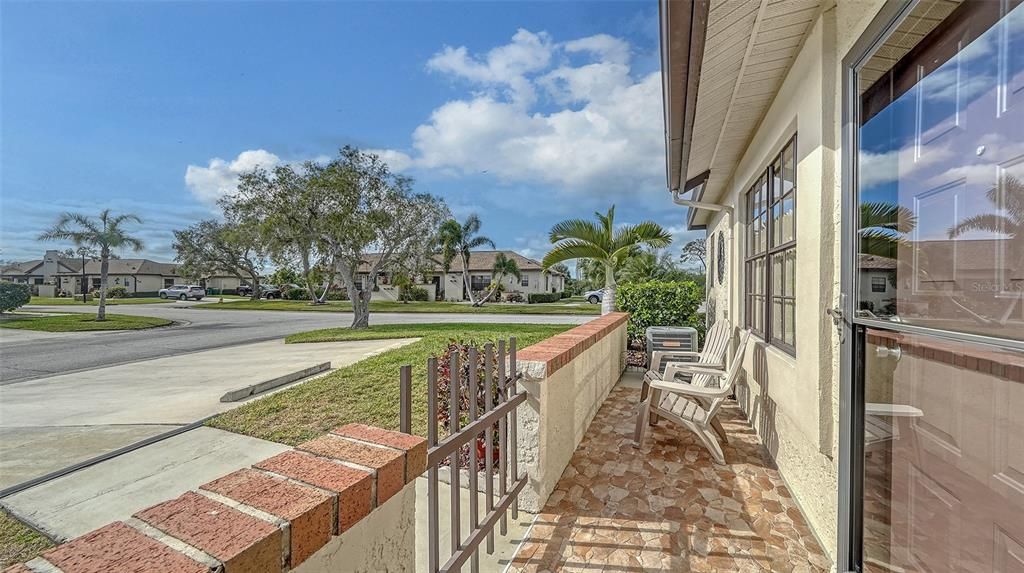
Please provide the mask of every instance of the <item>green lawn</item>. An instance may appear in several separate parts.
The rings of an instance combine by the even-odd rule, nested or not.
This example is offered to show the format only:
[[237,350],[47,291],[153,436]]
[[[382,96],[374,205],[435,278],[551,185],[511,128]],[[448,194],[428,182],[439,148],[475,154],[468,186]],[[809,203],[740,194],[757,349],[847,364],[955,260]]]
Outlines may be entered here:
[[[94,299],[84,303],[73,298],[43,297],[33,296],[28,304],[35,305],[90,305],[94,306],[98,305],[98,300]],[[157,297],[140,297],[136,298],[107,299],[107,305],[122,305],[145,304],[175,302],[172,300],[161,299]]]
[[13,564],[27,561],[37,556],[54,545],[49,539],[21,523],[4,512],[0,510],[0,568],[5,568]]
[[94,314],[77,313],[64,315],[45,315],[33,316],[28,314],[6,315],[0,318],[0,328],[54,332],[66,332],[116,330],[136,330],[169,325],[173,321],[160,318],[111,314],[106,314],[106,321],[98,322]]
[[[476,307],[466,304],[447,302],[412,302],[406,303],[386,301],[370,301],[370,312],[424,313],[508,314],[561,314],[596,315],[600,313],[600,306],[577,302],[571,303],[513,304],[487,304],[481,307]],[[312,305],[305,301],[275,300],[265,300],[253,301],[245,301],[205,304],[194,307],[211,310],[265,310],[288,311],[351,312],[351,303],[347,301],[332,301],[322,305]]]
[[319,378],[249,403],[221,415],[208,422],[210,426],[290,445],[296,445],[346,423],[359,422],[390,429],[399,429],[399,367],[408,364],[413,365],[413,431],[419,435],[426,435],[426,359],[442,353],[451,339],[480,343],[516,336],[519,349],[568,329],[573,325],[489,324],[452,324],[383,325],[361,330],[326,329],[289,336],[285,342],[294,343],[422,337],[417,342],[373,356]]

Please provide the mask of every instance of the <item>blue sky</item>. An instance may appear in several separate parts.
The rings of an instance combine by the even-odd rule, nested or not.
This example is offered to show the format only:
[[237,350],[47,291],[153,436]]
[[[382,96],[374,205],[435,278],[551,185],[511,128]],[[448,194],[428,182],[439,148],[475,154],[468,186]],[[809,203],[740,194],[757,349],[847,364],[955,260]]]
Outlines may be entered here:
[[651,218],[678,232],[676,248],[698,233],[683,233],[684,209],[671,206],[664,182],[656,2],[240,2],[4,2],[0,6],[0,193],[0,259],[38,258],[45,246],[33,239],[64,210],[94,212],[104,207],[137,213],[146,221],[138,230],[147,243],[145,257],[172,259],[171,233],[213,213],[212,201],[231,190],[237,173],[254,165],[330,156],[346,143],[378,151],[395,169],[416,178],[416,189],[443,197],[458,218],[477,211],[483,221],[483,231],[502,247],[541,257],[550,225],[566,217],[586,216],[615,202],[622,223]]

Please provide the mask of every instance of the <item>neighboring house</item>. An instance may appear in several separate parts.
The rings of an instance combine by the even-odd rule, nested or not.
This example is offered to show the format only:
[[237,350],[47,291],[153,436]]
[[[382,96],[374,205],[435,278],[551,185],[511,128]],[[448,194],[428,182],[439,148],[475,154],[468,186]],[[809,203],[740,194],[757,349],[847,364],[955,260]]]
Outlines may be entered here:
[[[57,250],[47,250],[43,259],[10,264],[0,270],[0,280],[31,284],[37,291],[40,286],[49,285],[69,293],[82,293],[83,275],[87,291],[98,289],[101,281],[100,270],[101,263],[96,260],[86,260],[83,274],[82,259],[65,257]],[[109,260],[108,275],[108,286],[124,286],[131,295],[155,295],[160,289],[190,281],[178,274],[178,265],[137,258],[119,258]],[[236,290],[240,282],[236,276],[217,275],[201,281],[209,289]]]
[[859,263],[858,267],[859,279],[859,306],[857,310],[861,310],[876,313],[884,312],[888,305],[895,303],[896,285],[896,271],[897,263],[896,259],[874,255],[859,254]]
[[[504,293],[518,292],[525,296],[532,293],[552,293],[564,291],[566,277],[557,272],[544,272],[541,263],[513,251],[482,250],[472,252],[469,262],[470,287],[474,292],[485,291],[489,286],[493,278],[493,266],[497,254],[502,253],[516,261],[522,274],[521,280],[509,275],[504,278]],[[428,285],[433,285],[433,291],[446,301],[463,301],[469,298],[466,289],[462,271],[463,266],[460,258],[456,257],[452,262],[449,272],[445,273],[441,264],[435,261],[422,273],[421,279]],[[368,272],[370,264],[364,262],[357,277],[360,288],[371,288]],[[378,289],[390,284],[390,277],[386,273],[377,278]],[[371,254],[368,258],[371,263],[375,255]]]
[[[838,571],[993,571],[1024,567],[1024,273],[1024,244],[1020,230],[1024,217],[1024,5],[1020,1],[746,0],[662,1],[660,14],[668,186],[691,230],[705,229],[722,267],[708,292],[713,318],[755,331],[736,396],[823,545],[838,559]],[[888,222],[890,231],[872,251],[860,233],[861,202],[902,208],[908,217]],[[988,227],[957,232],[957,225],[978,216]]]

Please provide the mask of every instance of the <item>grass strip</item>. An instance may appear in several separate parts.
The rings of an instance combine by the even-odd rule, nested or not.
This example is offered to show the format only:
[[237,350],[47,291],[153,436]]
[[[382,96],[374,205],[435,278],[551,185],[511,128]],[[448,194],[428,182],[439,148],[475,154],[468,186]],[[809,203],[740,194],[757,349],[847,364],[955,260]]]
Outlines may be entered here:
[[413,365],[413,432],[419,435],[426,434],[426,359],[442,353],[452,339],[480,344],[516,336],[519,349],[569,329],[572,325],[504,324],[453,324],[384,325],[358,330],[344,328],[319,330],[288,336],[287,343],[304,343],[420,337],[418,341],[368,358],[322,377],[254,401],[216,417],[207,423],[213,427],[294,446],[347,423],[360,422],[388,429],[399,429],[399,368],[404,365]]

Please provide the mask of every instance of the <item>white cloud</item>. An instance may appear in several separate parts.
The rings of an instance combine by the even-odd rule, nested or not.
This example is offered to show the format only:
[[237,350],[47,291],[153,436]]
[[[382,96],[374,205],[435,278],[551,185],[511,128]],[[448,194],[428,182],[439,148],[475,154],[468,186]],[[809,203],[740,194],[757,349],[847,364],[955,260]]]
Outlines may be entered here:
[[[428,121],[413,130],[411,151],[391,151],[396,166],[466,176],[486,173],[506,183],[545,184],[568,193],[628,197],[645,188],[663,186],[663,136],[660,74],[654,73],[637,78],[631,76],[629,43],[604,34],[554,44],[547,34],[518,30],[510,43],[476,56],[465,47],[447,47],[428,61],[429,69],[471,82],[484,90],[444,104],[434,110]],[[556,109],[536,103],[538,93],[546,94]]]
[[631,49],[629,44],[622,40],[606,34],[599,34],[592,36],[564,43],[564,49],[569,53],[584,52],[590,52],[601,56],[604,61],[617,64],[628,64],[631,56]]
[[525,104],[532,102],[534,98],[534,90],[526,75],[548,68],[554,49],[548,33],[533,33],[520,28],[513,37],[510,43],[493,49],[483,56],[472,56],[465,46],[455,48],[447,46],[428,61],[427,66],[431,70],[455,76],[488,87],[506,87],[512,100]]
[[276,155],[263,149],[242,151],[235,159],[229,162],[219,158],[211,159],[206,167],[190,165],[186,168],[185,181],[191,193],[201,202],[208,205],[212,205],[223,196],[233,194],[237,189],[239,175],[253,169],[258,166],[269,169],[281,163],[281,159]]

